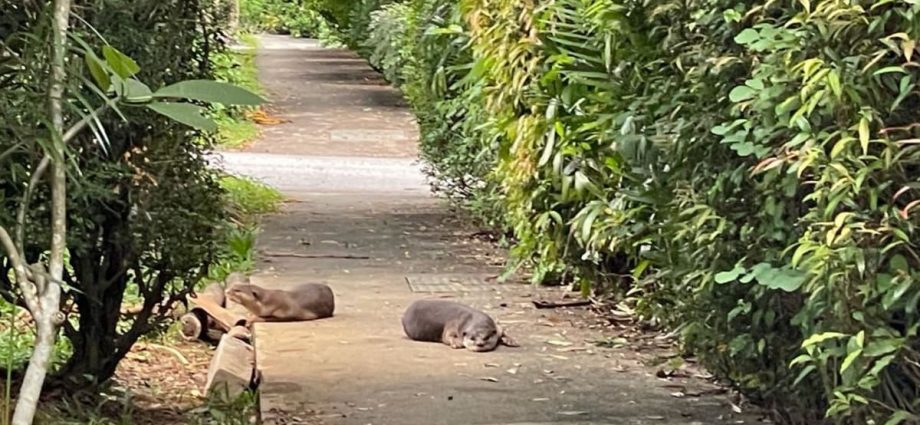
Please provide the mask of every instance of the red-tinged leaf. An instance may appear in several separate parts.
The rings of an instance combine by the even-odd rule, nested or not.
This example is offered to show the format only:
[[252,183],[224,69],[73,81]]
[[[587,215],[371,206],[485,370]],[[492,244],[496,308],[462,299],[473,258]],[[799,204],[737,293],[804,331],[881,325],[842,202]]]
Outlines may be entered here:
[[907,219],[909,217],[910,211],[914,206],[920,205],[920,199],[910,202],[900,213],[900,214],[903,219]]
[[895,193],[892,198],[892,201],[896,201],[899,196],[906,192],[910,190],[910,187],[904,186]]

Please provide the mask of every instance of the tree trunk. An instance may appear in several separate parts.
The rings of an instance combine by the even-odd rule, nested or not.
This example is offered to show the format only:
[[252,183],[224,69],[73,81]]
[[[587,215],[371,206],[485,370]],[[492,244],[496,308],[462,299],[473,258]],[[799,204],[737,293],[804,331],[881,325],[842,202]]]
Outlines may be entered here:
[[50,276],[44,276],[42,267],[33,267],[31,280],[39,298],[39,308],[32,311],[36,325],[36,343],[21,387],[12,421],[12,425],[31,425],[35,415],[45,378],[48,372],[59,325],[64,321],[59,312],[64,265],[64,253],[66,246],[66,162],[64,144],[63,98],[66,78],[65,60],[67,37],[71,7],[71,0],[55,0],[53,11],[53,48],[49,94],[49,111],[53,127],[52,144],[54,149],[52,183],[52,236],[49,266]]
[[[76,295],[75,300],[79,313],[79,331],[67,335],[73,346],[73,353],[59,373],[59,377],[72,384],[99,384],[112,377],[121,358],[117,356],[119,351],[117,326],[120,318],[120,309],[126,284],[122,278],[118,282],[113,284],[103,292],[91,291]],[[104,281],[107,276],[102,271],[89,280],[81,275],[81,283],[94,283]]]

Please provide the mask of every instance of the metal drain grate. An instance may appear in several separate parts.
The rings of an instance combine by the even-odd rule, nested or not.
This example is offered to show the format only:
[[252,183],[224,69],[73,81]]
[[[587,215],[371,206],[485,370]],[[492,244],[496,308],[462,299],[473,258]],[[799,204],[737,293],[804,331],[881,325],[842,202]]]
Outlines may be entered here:
[[411,291],[416,292],[438,293],[451,292],[467,292],[488,290],[492,285],[487,282],[484,277],[472,275],[410,275],[405,277]]

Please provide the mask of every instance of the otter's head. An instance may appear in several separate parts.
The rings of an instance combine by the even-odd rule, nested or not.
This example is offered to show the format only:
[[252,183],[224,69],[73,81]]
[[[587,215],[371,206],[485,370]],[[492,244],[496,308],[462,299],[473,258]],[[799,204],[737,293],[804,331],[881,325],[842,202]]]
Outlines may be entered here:
[[226,289],[226,295],[229,300],[244,306],[249,306],[258,304],[261,300],[261,293],[260,288],[246,284],[235,284]]
[[479,352],[490,351],[496,348],[502,336],[500,330],[490,323],[482,323],[482,324],[471,327],[462,332],[463,344],[466,348],[472,351]]

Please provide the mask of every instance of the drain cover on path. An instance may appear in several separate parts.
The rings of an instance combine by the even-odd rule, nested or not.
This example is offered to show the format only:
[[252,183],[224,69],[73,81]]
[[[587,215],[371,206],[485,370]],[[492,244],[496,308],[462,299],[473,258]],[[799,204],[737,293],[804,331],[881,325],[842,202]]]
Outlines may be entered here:
[[432,274],[406,275],[406,280],[412,292],[464,292],[488,290],[492,285],[487,282],[484,277],[472,275],[454,275]]

